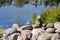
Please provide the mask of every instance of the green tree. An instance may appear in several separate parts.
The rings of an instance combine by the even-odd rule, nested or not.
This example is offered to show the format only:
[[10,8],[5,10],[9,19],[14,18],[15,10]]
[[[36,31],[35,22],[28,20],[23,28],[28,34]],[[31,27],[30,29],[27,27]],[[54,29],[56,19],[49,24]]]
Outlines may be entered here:
[[25,1],[23,0],[13,0],[13,5],[17,7],[22,7],[25,3]]
[[32,13],[31,23],[34,24],[35,24],[36,19],[37,15],[35,12],[33,15]]

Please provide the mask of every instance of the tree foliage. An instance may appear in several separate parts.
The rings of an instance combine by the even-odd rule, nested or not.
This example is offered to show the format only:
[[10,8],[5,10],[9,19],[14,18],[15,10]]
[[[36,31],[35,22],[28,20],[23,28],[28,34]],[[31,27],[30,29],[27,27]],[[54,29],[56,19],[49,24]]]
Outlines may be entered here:
[[[34,1],[32,0],[0,0],[0,7],[3,6],[8,5],[12,5],[13,2],[13,5],[17,7],[21,7],[25,4],[29,3],[30,1]],[[39,0],[41,1],[37,0],[34,0],[35,4],[33,5],[37,6],[39,1],[41,5],[42,3],[46,6],[50,5],[51,6],[56,6],[60,4],[60,0]]]
[[60,6],[56,7],[54,7],[47,9],[43,10],[40,15],[41,17],[42,22],[47,24],[48,23],[53,23],[59,21],[60,21]]
[[37,15],[35,12],[33,15],[32,13],[31,23],[34,24],[35,24],[36,19]]

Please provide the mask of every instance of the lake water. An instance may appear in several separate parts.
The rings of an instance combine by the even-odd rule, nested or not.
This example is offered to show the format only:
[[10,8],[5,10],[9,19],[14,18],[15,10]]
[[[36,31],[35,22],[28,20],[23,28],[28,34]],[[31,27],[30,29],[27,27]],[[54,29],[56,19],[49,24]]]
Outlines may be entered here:
[[[36,7],[34,5],[31,4],[25,4],[23,7],[16,7],[11,5],[11,6],[4,6],[0,8],[0,25],[3,25],[4,27],[3,28],[9,28],[9,25],[14,23],[17,19],[16,19],[16,15],[18,18],[19,21],[24,25],[25,25],[26,22],[31,19],[31,17],[33,13],[37,13],[37,14],[40,14],[41,11],[44,9],[45,9],[45,7],[44,4],[41,5],[39,5]],[[6,27],[5,27],[6,26]]]

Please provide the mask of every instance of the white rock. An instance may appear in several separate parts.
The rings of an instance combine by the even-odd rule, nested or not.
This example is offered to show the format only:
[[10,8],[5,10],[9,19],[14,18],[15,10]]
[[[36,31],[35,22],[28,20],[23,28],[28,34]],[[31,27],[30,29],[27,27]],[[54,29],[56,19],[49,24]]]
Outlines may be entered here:
[[18,29],[19,27],[19,25],[15,23],[15,24],[12,25],[12,27]]
[[60,22],[56,22],[55,21],[54,26],[56,29],[60,29]]
[[32,31],[32,36],[31,40],[37,40],[38,37],[45,32],[44,29],[38,28],[34,29]]

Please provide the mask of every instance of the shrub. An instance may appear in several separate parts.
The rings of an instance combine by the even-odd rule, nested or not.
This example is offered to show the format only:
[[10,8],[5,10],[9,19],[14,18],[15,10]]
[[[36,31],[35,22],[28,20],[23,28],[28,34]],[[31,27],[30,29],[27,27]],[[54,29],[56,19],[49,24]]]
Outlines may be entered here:
[[35,12],[33,15],[32,13],[31,23],[34,24],[35,24],[36,19],[37,15]]
[[4,32],[4,29],[0,29],[0,32]]
[[60,19],[60,6],[58,6],[56,7],[48,8],[42,11],[41,12],[40,14],[42,22],[47,24],[48,23],[53,23],[58,21],[59,23]]

